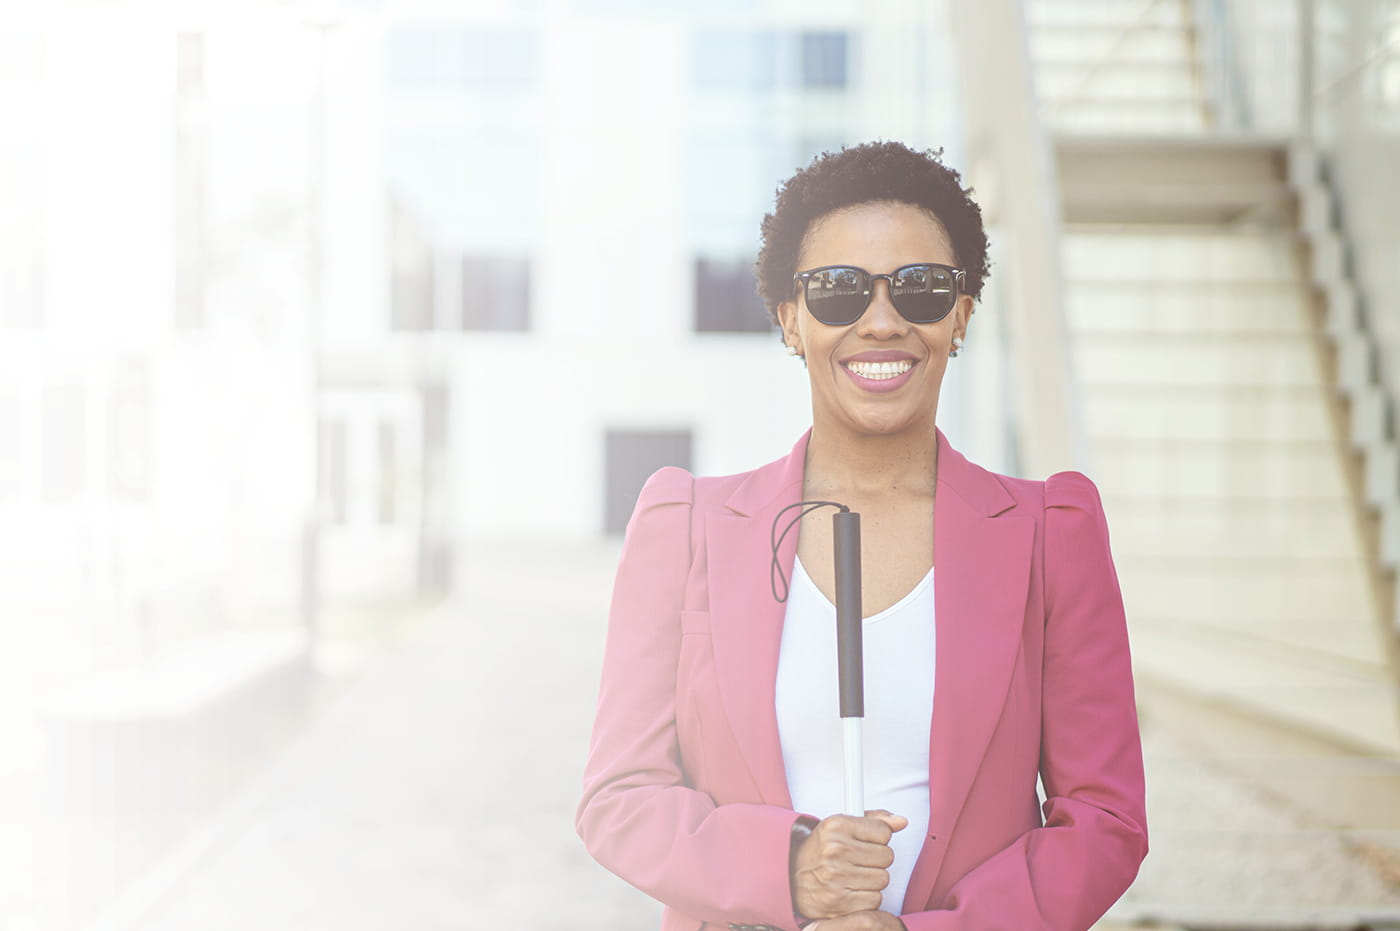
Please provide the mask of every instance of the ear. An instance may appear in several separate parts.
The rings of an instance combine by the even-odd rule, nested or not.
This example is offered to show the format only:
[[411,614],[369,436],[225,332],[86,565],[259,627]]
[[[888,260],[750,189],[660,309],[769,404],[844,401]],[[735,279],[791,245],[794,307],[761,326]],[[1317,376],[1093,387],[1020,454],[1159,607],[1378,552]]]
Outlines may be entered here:
[[966,338],[966,331],[975,308],[974,299],[969,295],[963,294],[959,296],[954,313],[955,318],[953,330],[953,335]]
[[783,331],[783,340],[787,345],[801,350],[801,340],[797,326],[797,313],[798,309],[796,303],[792,301],[784,301],[779,304],[776,309],[780,325]]

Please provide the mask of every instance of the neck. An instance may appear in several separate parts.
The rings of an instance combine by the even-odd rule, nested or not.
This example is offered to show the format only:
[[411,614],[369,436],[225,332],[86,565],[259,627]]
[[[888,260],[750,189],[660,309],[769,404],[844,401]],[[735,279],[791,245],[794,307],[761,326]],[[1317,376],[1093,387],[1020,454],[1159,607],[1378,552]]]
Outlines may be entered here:
[[917,494],[933,496],[936,483],[937,435],[930,423],[925,429],[894,434],[865,434],[845,432],[814,425],[808,444],[804,468],[805,494],[818,497],[843,493],[859,495]]

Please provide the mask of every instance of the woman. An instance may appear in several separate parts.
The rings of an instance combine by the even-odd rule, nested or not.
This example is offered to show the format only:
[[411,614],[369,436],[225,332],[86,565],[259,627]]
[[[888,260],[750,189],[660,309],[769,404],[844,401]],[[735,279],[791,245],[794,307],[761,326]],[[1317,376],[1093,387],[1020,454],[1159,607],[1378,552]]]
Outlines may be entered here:
[[[803,357],[811,385],[813,423],[787,456],[747,473],[711,478],[663,467],[647,480],[629,524],[614,589],[600,695],[576,827],[595,859],[666,905],[662,928],[900,929],[1083,929],[1094,923],[1131,883],[1147,851],[1142,762],[1124,617],[1099,496],[1088,478],[1070,471],[1032,482],[986,472],[951,449],[935,421],[942,377],[961,344],[986,273],[986,240],[978,209],[937,156],[878,142],[823,155],[786,183],[764,224],[758,286],[790,352]],[[840,815],[841,752],[835,686],[832,532],[829,509],[807,514],[776,550],[789,598],[769,587],[774,523],[788,505],[807,500],[841,501],[862,516],[866,817]]]

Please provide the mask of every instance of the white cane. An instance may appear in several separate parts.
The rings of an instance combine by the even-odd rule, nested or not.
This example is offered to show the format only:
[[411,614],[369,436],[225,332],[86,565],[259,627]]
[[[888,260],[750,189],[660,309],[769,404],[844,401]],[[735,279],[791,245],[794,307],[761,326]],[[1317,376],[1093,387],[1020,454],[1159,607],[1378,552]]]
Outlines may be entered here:
[[843,507],[833,517],[840,709],[843,725],[845,813],[857,817],[864,816],[863,757],[863,658],[859,514]]

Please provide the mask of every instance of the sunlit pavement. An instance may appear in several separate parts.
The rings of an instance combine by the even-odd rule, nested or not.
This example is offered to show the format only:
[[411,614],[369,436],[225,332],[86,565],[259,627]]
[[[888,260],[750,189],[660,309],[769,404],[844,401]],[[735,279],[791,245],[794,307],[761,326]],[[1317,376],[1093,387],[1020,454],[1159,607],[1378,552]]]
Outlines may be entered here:
[[[660,907],[592,863],[575,835],[572,820],[591,719],[617,543],[583,546],[478,543],[465,549],[460,596],[389,653],[236,798],[115,904],[92,929],[299,929],[653,929]],[[1151,709],[1144,709],[1153,849],[1137,883],[1113,913],[1123,922],[1174,904],[1210,908],[1234,906],[1239,914],[1281,903],[1400,905],[1400,889],[1344,839],[1311,829],[1257,791],[1200,762],[1151,726]]]

